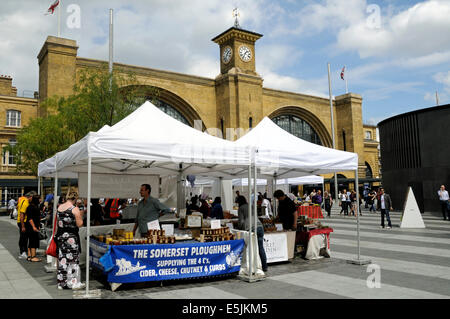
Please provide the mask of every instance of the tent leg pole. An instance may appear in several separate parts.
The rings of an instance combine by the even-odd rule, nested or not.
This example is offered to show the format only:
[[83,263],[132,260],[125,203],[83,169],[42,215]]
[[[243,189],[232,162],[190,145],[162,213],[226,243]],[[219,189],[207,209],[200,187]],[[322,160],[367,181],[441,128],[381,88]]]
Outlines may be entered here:
[[355,172],[355,180],[356,198],[357,212],[356,210],[357,220],[357,248],[358,250],[357,255],[357,259],[355,260],[348,260],[348,262],[353,264],[360,265],[366,265],[371,263],[371,261],[367,259],[368,260],[362,260],[360,257],[360,232],[359,215],[360,211],[359,202],[359,186],[358,173],[358,169],[356,169]]
[[86,250],[86,283],[85,288],[86,286],[86,291],[85,293],[87,297],[89,294],[89,277],[90,261],[89,257],[90,237],[90,215],[91,209],[90,205],[91,201],[91,178],[92,170],[91,163],[92,161],[90,156],[88,159],[88,173],[87,206],[87,222],[86,220],[87,226],[86,224],[87,229]]
[[[254,221],[253,219],[254,224],[254,228],[255,236],[257,237],[257,187],[257,168],[255,163],[254,168],[254,174],[253,178],[254,182],[253,186],[254,192],[253,210],[254,216]],[[257,261],[259,257],[259,248],[255,247],[254,252],[254,257],[253,255],[254,261],[254,265],[255,275],[257,271]]]
[[[252,263],[253,255],[252,238],[251,227],[250,227],[248,232],[249,232],[248,262],[249,269],[249,280],[252,281],[253,269],[253,261]],[[252,179],[251,174],[252,166],[250,163],[248,173],[248,192],[249,196],[248,205],[248,217],[249,225],[251,226],[252,209],[251,192],[251,185]]]

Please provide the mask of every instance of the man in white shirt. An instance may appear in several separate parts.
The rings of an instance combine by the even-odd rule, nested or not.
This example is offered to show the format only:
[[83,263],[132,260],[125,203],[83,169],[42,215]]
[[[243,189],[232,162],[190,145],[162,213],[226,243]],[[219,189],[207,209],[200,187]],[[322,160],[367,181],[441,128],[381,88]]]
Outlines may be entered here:
[[447,191],[445,190],[445,186],[443,185],[441,185],[440,189],[438,192],[439,200],[440,200],[443,217],[444,220],[446,220],[446,214],[447,214],[449,221],[450,219],[450,213],[447,208],[447,203],[449,200],[449,195]]
[[381,212],[381,228],[385,228],[384,220],[386,215],[386,217],[388,224],[387,229],[391,229],[393,227],[392,226],[389,213],[390,210],[393,210],[392,206],[392,202],[390,196],[390,195],[385,193],[383,188],[380,188],[380,199],[377,204],[378,208]]
[[8,211],[11,219],[14,219],[14,216],[13,215],[16,203],[14,199],[15,198],[11,198],[9,202],[8,203]]

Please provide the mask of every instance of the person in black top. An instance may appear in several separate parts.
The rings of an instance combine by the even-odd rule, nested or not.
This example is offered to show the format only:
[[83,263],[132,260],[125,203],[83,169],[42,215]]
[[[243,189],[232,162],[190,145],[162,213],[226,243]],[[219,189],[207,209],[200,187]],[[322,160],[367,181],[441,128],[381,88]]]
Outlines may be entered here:
[[26,213],[27,217],[27,221],[25,226],[28,237],[28,256],[27,260],[33,262],[39,262],[42,260],[36,256],[36,251],[39,247],[39,243],[40,213],[39,207],[40,201],[40,195],[34,195],[31,200],[30,204],[27,208]]
[[192,204],[188,205],[186,214],[188,215],[192,214],[193,211],[200,211],[200,208],[197,204],[198,200],[198,196],[197,195],[191,198],[191,203]]
[[98,198],[95,198],[91,199],[91,201],[92,205],[91,206],[91,213],[90,218],[93,223],[94,226],[102,225],[104,224],[104,220],[103,215],[104,217],[103,207],[100,205],[99,200]]
[[296,214],[297,209],[294,202],[284,194],[283,190],[276,190],[274,193],[274,197],[278,199],[279,202],[278,213],[280,220],[283,225],[284,230],[297,230],[297,212]]
[[212,202],[211,218],[222,219],[224,219],[223,210],[222,206],[221,205],[221,197],[216,197],[213,203]]

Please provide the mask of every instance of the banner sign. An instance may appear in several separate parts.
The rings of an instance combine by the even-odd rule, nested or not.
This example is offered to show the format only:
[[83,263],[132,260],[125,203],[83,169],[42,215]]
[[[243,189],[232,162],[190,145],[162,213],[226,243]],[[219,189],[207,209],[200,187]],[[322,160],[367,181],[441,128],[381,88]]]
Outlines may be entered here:
[[108,282],[119,283],[126,283],[177,279],[212,276],[234,273],[240,270],[242,254],[244,247],[244,239],[219,242],[197,243],[163,244],[135,245],[120,245],[110,246],[109,251],[107,245],[91,239],[91,265],[106,272]]
[[263,244],[266,254],[268,263],[278,262],[283,261],[288,261],[287,238],[286,233],[264,233],[264,239]]

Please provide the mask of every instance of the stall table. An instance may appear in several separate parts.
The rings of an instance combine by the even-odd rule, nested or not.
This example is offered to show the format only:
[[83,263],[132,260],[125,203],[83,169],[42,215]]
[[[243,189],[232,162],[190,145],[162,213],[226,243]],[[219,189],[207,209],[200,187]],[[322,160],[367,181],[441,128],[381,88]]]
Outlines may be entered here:
[[331,228],[324,228],[320,229],[313,229],[309,231],[296,231],[296,245],[299,244],[304,245],[302,246],[307,247],[305,257],[307,259],[315,259],[320,258],[320,249],[325,248],[329,255],[330,243],[330,234],[334,230]]
[[320,206],[300,206],[297,208],[298,216],[307,216],[308,218],[315,219],[321,219],[323,218],[323,214]]
[[227,241],[202,243],[198,242],[178,242],[174,244],[152,244],[130,245],[107,245],[94,239],[90,239],[90,265],[105,273],[113,291],[123,283],[131,283],[153,281],[159,281],[227,275],[240,272],[242,254],[244,247],[244,240],[240,239]]

